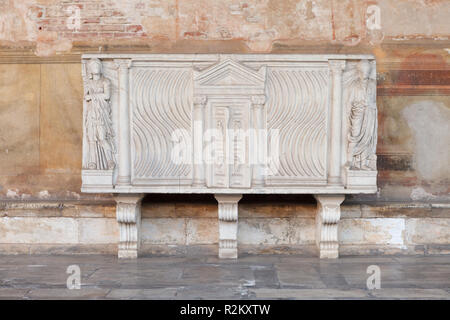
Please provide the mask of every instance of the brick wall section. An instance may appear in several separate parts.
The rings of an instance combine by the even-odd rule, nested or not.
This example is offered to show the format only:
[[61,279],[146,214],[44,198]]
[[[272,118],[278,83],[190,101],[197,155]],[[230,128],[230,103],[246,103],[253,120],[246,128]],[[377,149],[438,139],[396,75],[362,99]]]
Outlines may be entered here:
[[[393,39],[400,41],[411,39],[448,39],[450,27],[446,13],[450,10],[450,3],[446,1],[423,1],[419,0],[403,1],[390,0],[374,1],[335,0],[331,1],[293,0],[250,0],[246,1],[226,0],[102,0],[57,0],[49,1],[27,0],[20,1],[0,0],[0,18],[5,22],[0,24],[0,40],[20,40],[37,41],[51,37],[55,39],[85,40],[142,38],[176,40],[196,39],[201,40],[247,40],[253,50],[268,51],[272,41],[311,40],[332,43],[340,43],[351,46],[364,42],[375,46],[384,40]],[[376,6],[379,11],[379,27],[367,27],[368,18],[373,17],[373,11],[367,10],[371,6]],[[68,26],[67,21],[75,14],[74,8],[78,8],[80,15],[80,28],[76,30]],[[267,46],[251,46],[255,42],[267,43]],[[50,37],[47,32],[54,33]]]
[[[88,39],[107,39],[120,38],[141,37],[146,36],[142,25],[137,24],[133,16],[127,15],[123,10],[119,10],[114,1],[98,1],[86,0],[72,1],[64,1],[56,2],[47,6],[37,5],[30,7],[30,15],[36,20],[37,29],[41,32],[56,32],[59,39],[83,40]],[[144,15],[146,7],[144,3],[136,3],[135,6],[130,8],[139,16]],[[75,23],[78,16],[80,20],[78,25]]]

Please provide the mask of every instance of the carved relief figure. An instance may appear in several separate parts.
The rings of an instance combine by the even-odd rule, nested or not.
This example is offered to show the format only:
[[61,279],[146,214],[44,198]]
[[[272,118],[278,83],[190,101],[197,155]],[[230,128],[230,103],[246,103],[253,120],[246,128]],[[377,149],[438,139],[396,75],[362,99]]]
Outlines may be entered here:
[[114,152],[115,154],[115,147],[113,138],[114,134],[112,125],[110,97],[111,95],[111,85],[109,80],[102,75],[102,62],[98,59],[91,59],[87,64],[87,77],[84,84],[84,98],[86,102],[85,119],[85,135],[87,143],[87,152],[84,163],[84,168],[89,169],[106,170],[115,168]]
[[349,143],[348,156],[351,163],[349,168],[359,170],[376,170],[377,118],[376,95],[376,80],[375,69],[368,60],[362,60],[345,73],[344,81],[348,95],[347,98],[347,108],[349,116],[349,125],[350,125],[348,137]]

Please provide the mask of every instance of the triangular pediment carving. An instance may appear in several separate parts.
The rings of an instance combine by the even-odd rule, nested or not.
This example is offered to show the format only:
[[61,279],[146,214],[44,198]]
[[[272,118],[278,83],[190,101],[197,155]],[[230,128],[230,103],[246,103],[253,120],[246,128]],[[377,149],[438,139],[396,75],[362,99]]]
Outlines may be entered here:
[[205,70],[196,73],[195,80],[198,86],[212,87],[216,86],[220,87],[224,86],[225,87],[243,86],[248,87],[264,87],[265,79],[265,75],[260,71],[256,71],[231,59],[227,59]]

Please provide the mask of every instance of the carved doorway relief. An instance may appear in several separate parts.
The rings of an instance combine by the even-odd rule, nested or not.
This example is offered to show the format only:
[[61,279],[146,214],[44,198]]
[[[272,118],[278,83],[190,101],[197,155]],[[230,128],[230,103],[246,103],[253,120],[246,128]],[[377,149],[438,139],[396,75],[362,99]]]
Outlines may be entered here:
[[[258,173],[256,166],[250,159],[256,153],[260,145],[254,132],[263,129],[263,116],[252,112],[254,105],[263,106],[265,99],[264,93],[265,87],[265,67],[255,70],[226,57],[223,61],[201,71],[197,71],[194,77],[194,101],[204,101],[205,105],[204,115],[205,121],[202,146],[203,156],[203,169],[206,173],[206,186],[212,188],[252,188],[252,177],[259,181],[263,179]],[[262,106],[257,112],[264,112]],[[194,178],[194,183],[199,179]]]
[[205,133],[206,141],[205,156],[208,169],[210,172],[207,187],[228,188],[247,188],[251,187],[250,147],[251,140],[250,133],[250,101],[234,101],[218,100],[212,99],[207,107],[208,118],[208,125]]

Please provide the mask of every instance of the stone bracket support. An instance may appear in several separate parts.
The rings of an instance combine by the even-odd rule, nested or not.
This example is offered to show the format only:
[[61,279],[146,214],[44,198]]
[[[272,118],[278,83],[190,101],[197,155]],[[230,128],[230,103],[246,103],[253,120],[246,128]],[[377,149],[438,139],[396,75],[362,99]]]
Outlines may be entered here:
[[317,201],[316,226],[316,245],[317,245],[320,258],[338,258],[339,254],[338,229],[338,223],[340,219],[340,204],[345,200],[345,195],[314,195]]
[[238,217],[238,203],[242,197],[241,193],[237,195],[233,194],[216,194],[215,197],[218,202],[219,228],[219,258],[224,258],[235,259],[238,257],[237,246]]
[[139,249],[140,239],[139,232],[140,234],[141,212],[141,202],[144,195],[142,194],[119,194],[115,196],[116,206],[116,217],[119,224],[119,233],[118,256],[120,258],[128,258],[133,259],[137,258]]

